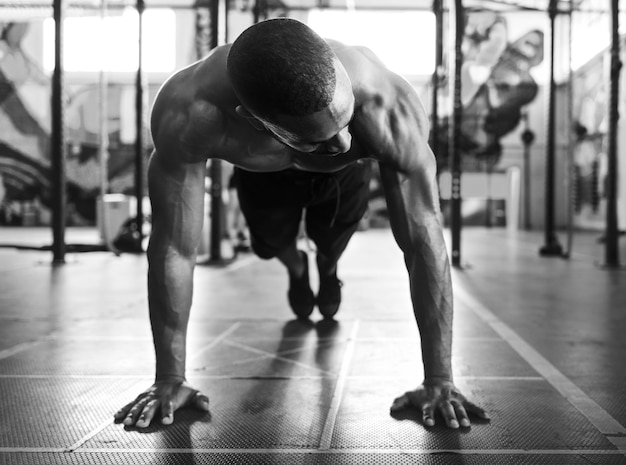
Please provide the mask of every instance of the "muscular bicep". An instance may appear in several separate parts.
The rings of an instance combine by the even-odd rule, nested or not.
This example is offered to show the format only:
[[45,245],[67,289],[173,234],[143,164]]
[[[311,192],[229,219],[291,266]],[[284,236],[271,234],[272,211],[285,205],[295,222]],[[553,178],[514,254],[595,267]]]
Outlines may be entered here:
[[[417,242],[421,241],[439,226],[439,199],[436,181],[436,162],[428,143],[429,124],[427,115],[417,95],[407,83],[399,82],[394,89],[396,97],[379,105],[379,109],[368,112],[364,121],[370,126],[368,132],[371,141],[369,145],[375,149],[374,157],[379,160],[382,181],[394,234],[400,246],[406,251]],[[377,105],[375,100],[369,105]]]
[[385,164],[380,164],[380,172],[392,229],[397,242],[403,251],[408,251],[432,232],[433,228],[440,229],[439,218],[439,201],[434,170],[434,162],[407,172],[398,171],[395,167]]
[[205,166],[205,161],[190,163],[175,161],[165,153],[155,151],[150,160],[148,172],[148,179],[150,199],[152,206],[152,231],[149,252],[158,254],[174,252],[187,257],[194,256],[200,240],[203,222]]

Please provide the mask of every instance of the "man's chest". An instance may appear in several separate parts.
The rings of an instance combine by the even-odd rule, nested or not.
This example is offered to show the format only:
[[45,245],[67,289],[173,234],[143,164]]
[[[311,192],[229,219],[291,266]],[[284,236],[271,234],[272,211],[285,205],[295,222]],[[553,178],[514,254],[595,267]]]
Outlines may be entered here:
[[270,133],[252,128],[239,128],[235,131],[231,130],[220,149],[220,157],[244,169],[252,171],[279,171],[290,168],[294,168],[306,171],[323,172],[332,172],[337,171],[361,158],[367,158],[366,153],[354,137],[352,146],[348,152],[334,156],[299,152],[277,140]]

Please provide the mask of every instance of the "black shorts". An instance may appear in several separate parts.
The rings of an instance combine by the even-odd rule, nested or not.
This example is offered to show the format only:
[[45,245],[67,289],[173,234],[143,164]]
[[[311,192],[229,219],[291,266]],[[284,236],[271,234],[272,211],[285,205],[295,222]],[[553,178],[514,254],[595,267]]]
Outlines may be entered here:
[[310,239],[316,244],[318,252],[330,258],[339,258],[356,229],[368,206],[369,186],[371,175],[371,161],[361,160],[333,173],[317,173],[291,169],[278,172],[265,173],[251,172],[236,168],[237,175],[236,182],[241,208],[248,224],[253,249],[258,256],[266,259],[274,257],[296,241],[304,209],[306,232]]

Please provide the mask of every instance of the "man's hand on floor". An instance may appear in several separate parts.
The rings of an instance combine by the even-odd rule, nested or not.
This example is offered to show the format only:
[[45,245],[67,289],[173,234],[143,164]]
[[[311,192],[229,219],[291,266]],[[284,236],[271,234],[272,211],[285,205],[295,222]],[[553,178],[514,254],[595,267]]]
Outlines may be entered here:
[[203,411],[209,411],[209,401],[208,397],[190,386],[184,381],[158,381],[134,400],[115,413],[114,418],[116,423],[122,423],[126,426],[134,426],[140,428],[147,428],[158,413],[163,425],[173,424],[174,418],[174,412],[182,407],[190,406]]
[[485,420],[489,420],[488,414],[480,407],[466,399],[464,395],[449,381],[425,381],[423,385],[414,390],[410,391],[395,399],[391,407],[392,413],[409,408],[415,408],[421,413],[424,426],[435,426],[435,413],[440,412],[444,419],[447,426],[453,429],[470,426],[469,413]]

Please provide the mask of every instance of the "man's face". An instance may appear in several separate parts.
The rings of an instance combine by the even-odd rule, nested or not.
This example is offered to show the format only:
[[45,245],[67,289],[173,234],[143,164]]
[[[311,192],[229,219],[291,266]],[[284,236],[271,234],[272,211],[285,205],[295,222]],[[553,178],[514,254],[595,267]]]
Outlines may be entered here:
[[332,101],[326,108],[310,115],[302,116],[276,115],[269,121],[263,118],[259,118],[276,139],[296,150],[301,152],[332,156],[347,152],[351,146],[352,138],[348,128],[354,114],[355,100],[350,80],[341,64],[335,59],[336,76],[337,76],[335,93]]

